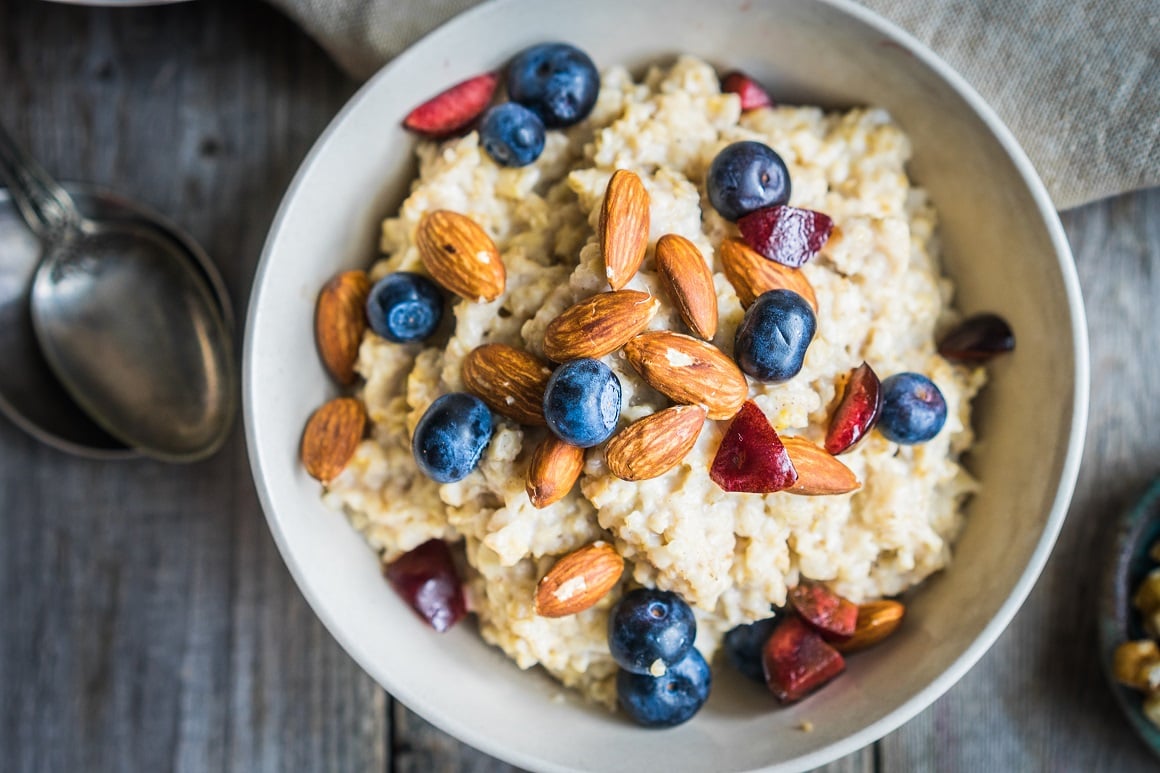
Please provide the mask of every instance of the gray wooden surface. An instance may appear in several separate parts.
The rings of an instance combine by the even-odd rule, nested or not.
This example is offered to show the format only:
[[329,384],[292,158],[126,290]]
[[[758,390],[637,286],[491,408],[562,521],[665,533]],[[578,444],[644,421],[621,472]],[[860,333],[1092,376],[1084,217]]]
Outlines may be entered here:
[[[102,464],[73,459],[38,445],[0,419],[0,771],[511,771],[430,727],[379,689],[324,631],[298,593],[274,548],[250,483],[240,431],[217,458],[191,467],[146,463]],[[23,0],[0,1],[0,118],[57,176],[109,185],[162,211],[186,225],[220,263],[241,316],[260,247],[282,192],[315,137],[355,88],[303,34],[265,7],[251,2],[200,2],[160,9],[94,10]],[[1160,323],[1160,189],[1093,205],[1064,215],[1087,297],[1093,348],[1093,403],[1088,445],[1075,502],[1047,571],[1010,629],[974,670],[932,707],[876,745],[825,768],[830,771],[1143,771],[1158,766],[1120,719],[1095,660],[1094,586],[1110,518],[1160,470],[1160,360],[1152,349]]]

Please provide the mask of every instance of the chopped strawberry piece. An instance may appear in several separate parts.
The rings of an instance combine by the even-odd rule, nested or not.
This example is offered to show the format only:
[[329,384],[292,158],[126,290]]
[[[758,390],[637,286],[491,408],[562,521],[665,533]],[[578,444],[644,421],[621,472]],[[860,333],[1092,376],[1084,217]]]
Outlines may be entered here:
[[721,83],[721,87],[724,92],[737,94],[740,98],[742,111],[746,111],[763,107],[769,107],[774,104],[767,92],[751,77],[740,71],[731,71],[724,76]]
[[787,703],[797,701],[830,681],[845,669],[844,657],[797,617],[791,616],[780,623],[767,641],[763,650],[763,667],[767,685],[780,702]]
[[462,82],[450,88],[417,107],[407,115],[403,123],[406,128],[432,138],[448,136],[466,128],[483,112],[493,97],[499,78],[497,73],[485,73]]
[[729,426],[718,449],[710,470],[711,477],[723,490],[731,492],[768,493],[783,490],[794,484],[798,477],[787,452],[779,437],[759,407],[753,401],[746,401]]
[[826,434],[825,448],[831,455],[837,455],[853,448],[861,439],[867,435],[876,423],[881,410],[882,399],[879,379],[868,363],[864,362],[852,371],[841,399],[833,414]]
[[738,219],[738,225],[745,242],[753,249],[768,259],[792,268],[799,268],[820,251],[830,236],[833,226],[832,219],[824,213],[782,205],[777,205],[756,210]]
[[858,611],[857,605],[831,591],[823,584],[803,579],[799,585],[789,590],[789,601],[801,618],[828,640],[844,640],[853,635],[856,626]]
[[448,630],[466,614],[466,607],[460,580],[449,548],[442,540],[432,539],[403,555],[385,567],[384,574],[392,587],[431,627],[440,632]]

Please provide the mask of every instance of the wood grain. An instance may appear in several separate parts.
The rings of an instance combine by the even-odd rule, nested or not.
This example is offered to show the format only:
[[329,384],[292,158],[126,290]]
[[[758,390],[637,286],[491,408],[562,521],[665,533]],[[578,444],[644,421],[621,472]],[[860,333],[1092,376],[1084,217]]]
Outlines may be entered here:
[[[102,464],[73,459],[38,445],[0,419],[0,769],[22,773],[68,771],[515,771],[453,740],[393,701],[342,652],[306,605],[273,547],[252,488],[240,433],[212,460],[184,468],[145,462]],[[58,177],[102,183],[159,209],[187,226],[223,269],[240,319],[261,245],[283,190],[316,136],[355,88],[305,36],[262,4],[198,2],[165,8],[110,10],[18,1],[0,6],[0,117]],[[1085,288],[1094,355],[1092,420],[1077,498],[1047,571],[1009,631],[981,663],[939,702],[881,742],[822,769],[834,773],[928,770],[1153,770],[1156,763],[1120,719],[1094,660],[1094,581],[1108,520],[1160,470],[1160,401],[1155,399],[1160,366],[1145,347],[1160,327],[1160,191],[1154,190],[1087,207],[1064,216]]]

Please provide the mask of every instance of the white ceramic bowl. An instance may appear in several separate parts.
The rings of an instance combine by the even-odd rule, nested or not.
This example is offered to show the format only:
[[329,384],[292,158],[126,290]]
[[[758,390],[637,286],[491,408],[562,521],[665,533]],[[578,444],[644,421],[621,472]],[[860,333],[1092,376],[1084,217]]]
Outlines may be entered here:
[[[850,2],[655,0],[498,0],[468,12],[413,46],[361,89],[320,139],[290,187],[272,228],[255,283],[246,336],[244,393],[246,426],[255,480],[277,544],[305,596],[340,644],[384,687],[431,722],[488,753],[527,768],[557,771],[665,769],[671,771],[801,770],[828,761],[877,739],[924,708],[962,676],[1007,625],[1040,573],[1064,518],[1078,466],[1087,409],[1087,343],[1081,296],[1065,237],[1043,186],[1008,132],[969,86],[913,39]],[[913,177],[930,192],[940,212],[946,267],[958,286],[957,303],[965,311],[994,310],[1010,320],[1018,339],[1018,353],[993,364],[991,384],[977,402],[979,444],[970,464],[983,483],[950,567],[915,594],[906,623],[891,643],[853,659],[840,680],[794,707],[784,708],[721,669],[709,704],[692,722],[668,731],[648,731],[569,697],[543,674],[521,672],[466,624],[441,637],[422,624],[383,582],[375,556],[343,518],[321,506],[318,485],[301,471],[296,456],[303,420],[335,390],[320,366],[312,339],[313,304],[319,287],[338,270],[367,266],[375,254],[379,220],[400,203],[414,174],[413,141],[399,126],[407,110],[456,81],[501,65],[528,44],[564,39],[586,49],[600,66],[622,63],[636,67],[686,52],[756,75],[779,99],[837,106],[872,104],[887,107],[914,139]],[[794,728],[805,718],[815,725],[812,734]]]

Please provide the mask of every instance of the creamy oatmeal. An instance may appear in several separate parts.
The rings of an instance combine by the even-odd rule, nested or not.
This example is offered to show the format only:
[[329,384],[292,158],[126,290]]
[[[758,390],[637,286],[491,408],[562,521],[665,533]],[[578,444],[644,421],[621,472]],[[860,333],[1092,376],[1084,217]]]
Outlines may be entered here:
[[[561,682],[608,706],[617,702],[605,621],[619,589],[588,610],[562,618],[539,617],[532,608],[537,581],[559,557],[596,540],[612,542],[627,564],[620,588],[633,583],[675,591],[697,612],[697,649],[710,658],[724,633],[739,623],[765,618],[802,576],[822,581],[853,602],[898,594],[946,565],[961,522],[960,506],[974,484],[956,458],[972,443],[968,403],[983,381],[983,371],[952,366],[935,353],[935,329],[948,320],[952,286],[940,273],[934,211],[923,190],[912,186],[904,169],[911,149],[906,136],[881,109],[828,113],[814,107],[781,107],[741,112],[738,96],[722,93],[713,67],[685,56],[670,67],[651,69],[639,84],[619,67],[604,72],[597,104],[588,120],[566,131],[548,132],[544,152],[530,167],[501,168],[484,153],[476,133],[444,143],[420,143],[420,174],[397,216],[382,224],[382,260],[371,270],[372,281],[397,270],[422,271],[415,231],[424,213],[443,208],[468,215],[494,238],[507,269],[506,292],[492,303],[455,302],[453,330],[435,346],[393,344],[367,332],[356,367],[366,381],[362,396],[373,428],[347,467],[325,492],[326,503],[344,512],[386,561],[435,537],[465,544],[468,599],[485,640],[501,648],[524,669],[540,664]],[[716,247],[737,229],[718,215],[703,196],[706,169],[723,146],[746,138],[767,143],[784,158],[793,179],[791,205],[826,212],[836,227],[824,250],[801,269],[818,296],[817,332],[798,376],[780,385],[750,383],[751,396],[781,435],[822,439],[841,378],[865,359],[882,375],[911,370],[931,377],[946,399],[948,414],[944,429],[925,445],[901,446],[874,432],[842,459],[863,484],[855,493],[833,496],[727,494],[709,478],[709,468],[728,422],[709,422],[683,463],[659,478],[629,483],[609,475],[599,448],[588,453],[579,485],[564,500],[537,510],[524,490],[528,457],[547,429],[522,427],[500,417],[479,468],[459,482],[440,485],[421,474],[411,453],[410,434],[433,399],[462,388],[461,367],[465,356],[482,343],[505,343],[541,354],[545,328],[561,311],[607,287],[596,230],[604,189],[617,168],[637,172],[651,197],[650,251],[627,289],[648,291],[663,301],[649,328],[686,331],[653,268],[653,244],[670,232],[689,238],[712,264],[721,320],[712,342],[728,354],[744,312],[716,257]],[[602,358],[623,385],[622,427],[671,404],[645,384],[619,352]]]

